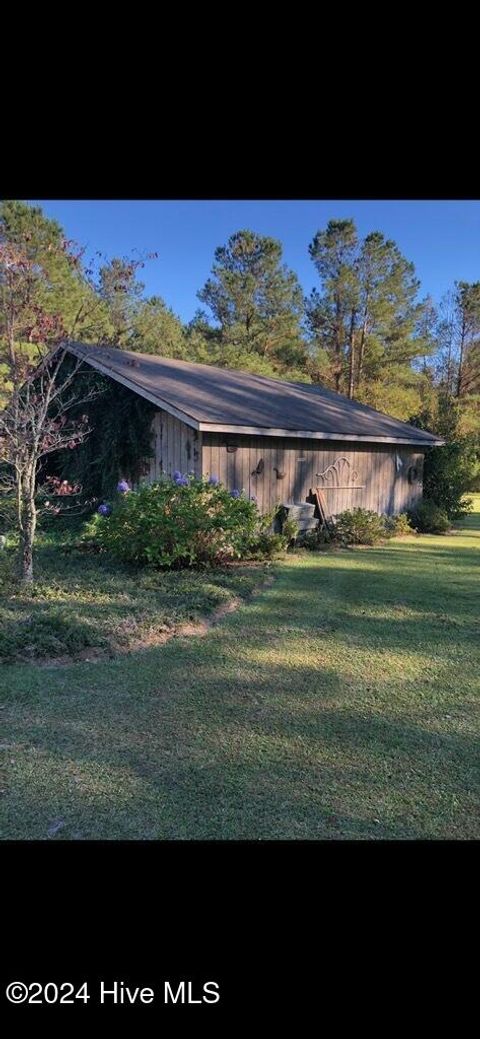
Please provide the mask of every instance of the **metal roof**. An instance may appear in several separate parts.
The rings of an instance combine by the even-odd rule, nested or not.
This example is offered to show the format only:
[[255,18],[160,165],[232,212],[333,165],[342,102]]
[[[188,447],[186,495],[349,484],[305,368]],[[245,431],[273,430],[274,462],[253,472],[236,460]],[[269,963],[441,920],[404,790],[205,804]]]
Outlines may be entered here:
[[196,429],[203,430],[264,435],[411,444],[428,447],[444,443],[440,438],[317,385],[283,381],[239,371],[106,347],[98,347],[70,341],[63,346],[103,373],[118,381]]

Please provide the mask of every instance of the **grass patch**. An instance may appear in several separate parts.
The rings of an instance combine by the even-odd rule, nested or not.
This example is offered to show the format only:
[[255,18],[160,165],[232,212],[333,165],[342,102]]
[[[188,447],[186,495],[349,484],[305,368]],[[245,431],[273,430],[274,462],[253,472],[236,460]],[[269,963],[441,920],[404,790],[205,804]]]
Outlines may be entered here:
[[[476,510],[449,536],[402,537],[380,548],[296,554],[277,565],[273,587],[240,608],[201,639],[180,639],[113,660],[39,669],[30,664],[6,665],[1,714],[3,774],[0,829],[3,838],[74,839],[423,839],[480,839],[480,826],[478,565],[480,558],[480,495]],[[109,598],[108,573],[104,573],[97,592]],[[219,576],[215,588],[230,592],[229,577]],[[117,580],[115,597],[134,594]],[[179,574],[171,577],[173,593]]]
[[180,626],[250,593],[261,582],[266,566],[231,566],[226,568],[171,573],[124,566],[103,555],[92,555],[78,549],[75,534],[64,530],[57,534],[44,532],[38,538],[35,562],[36,581],[31,589],[24,589],[12,580],[11,552],[3,552],[0,573],[0,661],[9,662],[62,658],[89,649],[102,650],[111,654],[134,647],[174,631]]

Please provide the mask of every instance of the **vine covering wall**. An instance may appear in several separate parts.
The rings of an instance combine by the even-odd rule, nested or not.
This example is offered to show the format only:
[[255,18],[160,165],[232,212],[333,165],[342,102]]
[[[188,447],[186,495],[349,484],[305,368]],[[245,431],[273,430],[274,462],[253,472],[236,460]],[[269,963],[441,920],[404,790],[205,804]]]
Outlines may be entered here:
[[93,400],[79,405],[79,414],[87,414],[91,431],[85,443],[71,451],[65,450],[50,459],[48,475],[55,475],[81,487],[81,497],[85,499],[104,498],[112,494],[120,478],[134,482],[148,470],[148,459],[154,455],[152,444],[152,422],[156,410],[155,406],[132,391],[96,372],[80,376],[76,388],[80,400],[83,394],[83,381],[88,379],[89,389],[94,385],[97,395]]

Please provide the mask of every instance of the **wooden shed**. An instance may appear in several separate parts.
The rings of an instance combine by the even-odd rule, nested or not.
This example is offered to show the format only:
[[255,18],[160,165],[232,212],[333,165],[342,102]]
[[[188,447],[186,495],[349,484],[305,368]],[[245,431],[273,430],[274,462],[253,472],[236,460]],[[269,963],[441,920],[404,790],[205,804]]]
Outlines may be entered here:
[[284,381],[232,370],[110,348],[68,343],[66,348],[102,373],[153,403],[157,408],[152,430],[154,453],[146,479],[153,482],[164,473],[171,475],[175,471],[216,477],[231,490],[237,489],[256,499],[263,514],[277,504],[290,504],[305,501],[314,487],[322,487],[330,515],[358,506],[393,515],[408,509],[422,496],[424,454],[429,448],[443,444],[441,439],[320,386]]

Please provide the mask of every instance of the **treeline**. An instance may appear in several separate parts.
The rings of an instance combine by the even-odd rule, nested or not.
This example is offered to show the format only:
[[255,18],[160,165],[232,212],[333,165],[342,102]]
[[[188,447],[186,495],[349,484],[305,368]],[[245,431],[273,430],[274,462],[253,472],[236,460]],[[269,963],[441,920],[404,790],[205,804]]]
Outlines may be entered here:
[[[191,322],[184,324],[159,294],[146,298],[141,277],[142,267],[154,258],[155,253],[138,258],[106,258],[97,254],[91,262],[79,248],[72,264],[74,247],[56,221],[46,218],[41,209],[16,201],[4,201],[0,207],[0,237],[3,242],[27,241],[30,256],[36,258],[44,274],[38,281],[36,300],[28,300],[33,319],[25,315],[21,348],[27,353],[49,345],[60,336],[142,352],[241,369],[285,379],[319,383],[402,419],[437,428],[455,413],[457,436],[480,433],[480,283],[457,282],[437,308],[430,298],[422,298],[413,264],[403,256],[397,245],[376,230],[361,239],[352,220],[333,220],[312,236],[309,252],[319,282],[309,297],[304,296],[296,274],[283,263],[281,242],[249,231],[239,231],[215,251],[211,275],[197,294],[201,305]],[[0,390],[5,400],[9,390],[4,331],[8,316],[0,300]],[[35,306],[51,317],[40,333],[34,312]]]

